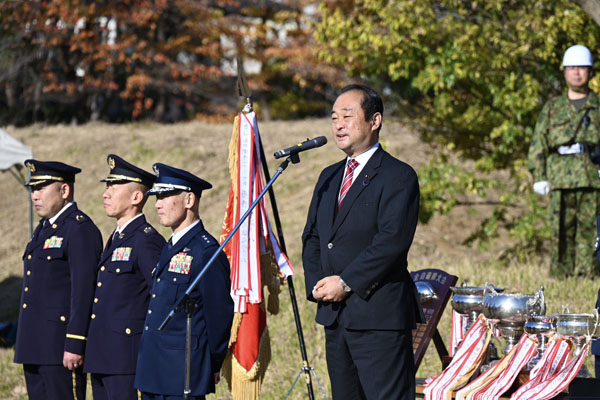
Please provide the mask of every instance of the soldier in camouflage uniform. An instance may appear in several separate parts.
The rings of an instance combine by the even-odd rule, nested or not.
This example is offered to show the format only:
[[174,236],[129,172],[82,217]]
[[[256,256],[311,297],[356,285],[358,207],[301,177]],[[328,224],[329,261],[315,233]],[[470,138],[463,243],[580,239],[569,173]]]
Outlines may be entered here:
[[588,83],[592,73],[593,62],[591,52],[585,46],[575,45],[565,51],[563,62],[565,79],[568,85],[568,91],[562,95],[548,101],[543,108],[536,124],[529,152],[529,167],[534,178],[534,191],[543,195],[550,194],[550,222],[553,235],[551,247],[551,274],[556,275],[586,275],[599,274],[598,261],[595,256],[596,222],[600,209],[600,184],[598,166],[591,159],[600,152],[600,100],[597,94],[588,89]]

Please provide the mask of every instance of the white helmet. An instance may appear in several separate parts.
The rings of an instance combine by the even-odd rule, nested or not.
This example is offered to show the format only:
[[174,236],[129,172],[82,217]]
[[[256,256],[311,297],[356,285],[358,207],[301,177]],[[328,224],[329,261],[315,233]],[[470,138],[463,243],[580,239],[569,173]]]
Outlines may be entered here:
[[566,50],[564,54],[562,66],[564,67],[571,66],[584,66],[593,67],[593,58],[591,53],[589,49],[582,45],[573,45]]

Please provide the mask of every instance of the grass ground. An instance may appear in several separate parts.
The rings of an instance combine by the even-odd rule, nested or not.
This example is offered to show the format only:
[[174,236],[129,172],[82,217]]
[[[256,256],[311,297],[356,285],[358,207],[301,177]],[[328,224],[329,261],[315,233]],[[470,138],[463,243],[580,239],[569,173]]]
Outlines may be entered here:
[[[114,229],[114,220],[105,217],[101,197],[104,187],[98,180],[107,175],[106,155],[115,153],[148,170],[154,162],[162,162],[187,169],[213,183],[214,188],[203,195],[201,206],[202,218],[208,230],[217,236],[220,232],[229,186],[227,163],[228,145],[232,128],[230,124],[208,124],[194,122],[185,124],[163,125],[148,123],[116,125],[90,124],[79,126],[34,126],[23,128],[7,128],[9,133],[32,148],[35,158],[46,160],[56,159],[81,167],[84,171],[77,176],[75,196],[79,206],[96,222],[105,237]],[[498,252],[481,253],[461,244],[491,209],[481,206],[477,208],[457,208],[449,216],[435,217],[428,225],[419,225],[409,257],[409,269],[440,268],[476,286],[489,282],[516,292],[531,293],[541,286],[545,286],[548,313],[558,313],[563,305],[569,305],[571,311],[590,312],[595,302],[598,280],[581,278],[557,279],[549,276],[547,262],[544,257],[523,262],[498,262]],[[320,171],[324,166],[341,159],[343,155],[332,142],[323,147],[301,154],[301,164],[289,166],[274,186],[289,256],[296,270],[294,281],[310,363],[329,397],[329,385],[325,362],[323,330],[314,323],[315,306],[305,301],[301,257],[300,237],[313,188]],[[28,194],[9,173],[1,173],[0,178],[0,238],[0,321],[13,320],[17,317],[21,287],[22,265],[21,256],[29,234]],[[283,399],[290,389],[302,365],[288,289],[284,287],[280,297],[280,314],[268,317],[273,357],[263,385],[262,399]],[[272,122],[260,124],[262,139],[272,175],[280,163],[272,158],[273,152],[310,137],[322,135],[330,137],[328,120],[319,119],[296,122]],[[431,158],[431,150],[419,141],[417,136],[396,123],[387,122],[382,133],[382,143],[389,152],[412,165],[417,171]],[[0,349],[0,399],[26,399],[21,367],[12,363],[13,349]],[[442,366],[432,345],[416,375],[422,377],[439,373]],[[448,305],[439,328],[445,342],[449,344],[451,311]],[[307,399],[305,382],[300,379],[291,393],[290,399]],[[170,233],[158,225],[151,199],[145,210],[150,221],[165,237]],[[222,383],[209,399],[230,399],[226,384]],[[313,382],[316,398],[321,398],[317,383]],[[592,371],[591,357],[586,364]]]

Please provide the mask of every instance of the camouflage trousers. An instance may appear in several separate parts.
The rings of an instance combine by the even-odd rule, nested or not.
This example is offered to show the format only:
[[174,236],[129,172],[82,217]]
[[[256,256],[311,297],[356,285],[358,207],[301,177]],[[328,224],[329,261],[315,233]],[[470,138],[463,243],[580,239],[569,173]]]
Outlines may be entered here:
[[587,188],[583,189],[568,189],[554,190],[550,192],[550,222],[552,233],[550,252],[551,260],[550,270],[551,274],[556,276],[579,275],[600,275],[600,270],[595,252],[595,245],[597,233],[597,218],[600,213],[600,190]]

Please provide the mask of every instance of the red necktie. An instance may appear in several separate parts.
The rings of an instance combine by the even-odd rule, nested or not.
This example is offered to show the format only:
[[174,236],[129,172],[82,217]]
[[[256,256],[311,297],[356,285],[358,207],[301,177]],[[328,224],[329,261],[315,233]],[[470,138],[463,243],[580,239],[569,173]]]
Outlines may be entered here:
[[353,175],[354,169],[360,164],[356,160],[352,159],[348,159],[347,164],[346,173],[344,179],[342,183],[342,187],[340,193],[338,203],[338,212],[341,207],[342,202],[350,188],[352,184],[353,179]]

